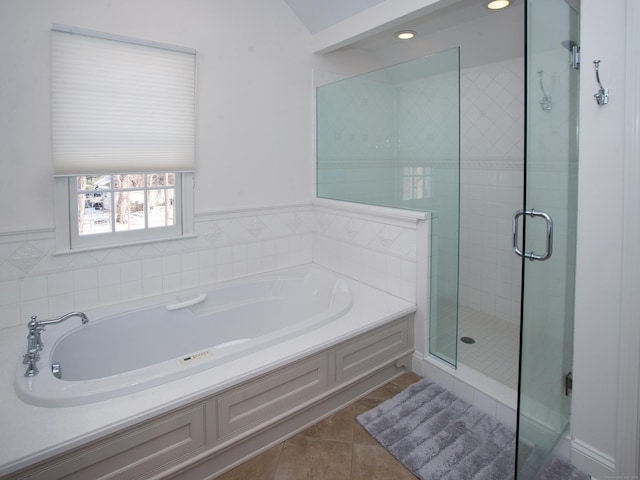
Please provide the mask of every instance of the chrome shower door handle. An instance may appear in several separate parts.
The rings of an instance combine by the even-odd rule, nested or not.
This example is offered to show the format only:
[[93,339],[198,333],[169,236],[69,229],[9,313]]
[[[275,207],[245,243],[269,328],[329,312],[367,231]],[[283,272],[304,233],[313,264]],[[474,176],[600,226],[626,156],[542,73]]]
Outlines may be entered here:
[[[531,260],[545,261],[551,257],[553,248],[553,222],[551,218],[548,214],[530,209],[532,210],[519,210],[514,213],[512,223],[513,245],[514,252],[521,257],[530,259]],[[518,241],[518,227],[520,216],[528,215],[532,217],[543,217],[546,223],[546,251],[541,255],[535,254],[533,251],[528,253],[524,252],[519,248]]]

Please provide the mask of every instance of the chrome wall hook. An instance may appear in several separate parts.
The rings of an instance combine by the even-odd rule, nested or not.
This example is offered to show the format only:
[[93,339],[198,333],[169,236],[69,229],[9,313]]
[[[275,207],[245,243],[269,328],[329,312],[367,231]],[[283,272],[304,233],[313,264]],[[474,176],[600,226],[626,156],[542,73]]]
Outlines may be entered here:
[[544,87],[542,78],[543,76],[544,70],[540,70],[536,73],[538,73],[540,87],[543,94],[543,98],[539,102],[543,111],[550,111],[552,108],[552,97],[547,94]]
[[609,98],[609,92],[607,88],[603,87],[600,80],[599,73],[599,68],[600,60],[594,60],[593,62],[595,69],[595,73],[597,82],[599,86],[599,90],[594,94],[594,98],[595,98],[598,105],[604,105],[608,104]]

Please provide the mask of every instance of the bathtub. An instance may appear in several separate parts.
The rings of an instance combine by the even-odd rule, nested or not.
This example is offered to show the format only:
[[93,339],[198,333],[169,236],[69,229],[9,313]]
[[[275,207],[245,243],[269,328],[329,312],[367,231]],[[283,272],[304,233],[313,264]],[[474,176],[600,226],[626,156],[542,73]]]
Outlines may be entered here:
[[[63,407],[80,405],[113,398],[136,392],[224,364],[247,354],[281,343],[334,321],[349,311],[352,305],[351,291],[345,280],[327,271],[315,267],[300,271],[287,271],[264,275],[182,294],[161,303],[111,315],[90,316],[89,324],[83,325],[74,317],[61,324],[49,326],[42,336],[44,347],[40,354],[39,373],[32,377],[24,377],[26,366],[19,362],[15,374],[15,388],[18,398],[32,405],[47,407]],[[57,374],[52,372],[54,364]]]
[[[406,371],[412,364],[415,304],[310,263],[268,274],[191,291],[86,311],[91,321],[83,326],[77,317],[47,328],[42,337],[45,346],[39,362],[40,374],[25,379],[26,366],[19,363],[26,346],[26,325],[0,331],[0,398],[3,447],[0,451],[0,478],[57,478],[51,469],[62,468],[68,476],[77,470],[84,479],[89,463],[104,471],[122,471],[124,476],[138,477],[142,468],[155,478],[183,474],[188,478],[207,478],[329,415]],[[223,306],[210,307],[217,293],[225,292],[227,310],[251,312],[249,305],[262,302],[261,311],[281,309],[275,329],[267,334],[258,318],[247,335],[247,323],[237,337],[219,335],[202,349],[196,348],[149,365],[101,377],[103,364],[119,362],[124,353],[110,354],[117,344],[130,336],[126,323],[115,339],[99,338],[72,367],[67,360],[57,357],[62,366],[62,380],[55,378],[50,369],[54,350],[70,347],[76,333],[104,323],[114,327],[123,311],[135,312],[133,324],[146,310],[167,311],[197,320],[198,312],[213,315],[224,310]],[[152,323],[136,348],[158,333],[178,338]],[[256,298],[246,299],[235,292],[252,288]],[[151,356],[137,354],[135,349],[126,365]],[[294,292],[287,302],[281,301],[285,291]],[[98,352],[98,344],[107,346],[109,354]],[[240,320],[226,323],[229,328],[239,325]],[[172,381],[167,374],[179,372]],[[285,325],[287,317],[293,324]]]

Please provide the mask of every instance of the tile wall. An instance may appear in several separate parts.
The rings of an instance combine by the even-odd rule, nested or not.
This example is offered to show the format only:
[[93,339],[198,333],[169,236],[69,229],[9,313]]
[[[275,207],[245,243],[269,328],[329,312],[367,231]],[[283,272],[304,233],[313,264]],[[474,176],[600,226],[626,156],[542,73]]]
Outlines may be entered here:
[[313,247],[313,256],[314,262],[338,272],[415,303],[416,299],[417,259],[417,225],[415,220],[392,220],[377,216],[344,210],[338,208],[318,207],[315,214],[315,225]]
[[522,208],[524,133],[524,64],[522,58],[461,70],[460,86],[461,94],[461,178],[460,243],[460,304],[501,319],[519,323],[520,275],[520,259],[512,252],[511,221],[514,212]]
[[53,229],[0,234],[0,329],[25,324],[33,314],[46,318],[60,315],[75,309],[82,310],[111,305],[307,263],[312,261],[414,302],[416,293],[416,234],[415,221],[406,222],[357,213],[346,213],[340,209],[302,205],[296,206],[197,215],[195,221],[195,238],[61,255],[54,254],[55,238]]
[[186,239],[71,254],[55,255],[55,237],[53,229],[0,234],[0,329],[27,323],[32,314],[44,318],[56,316],[75,309],[81,310],[123,303],[129,301],[311,262],[314,215],[312,206],[287,207],[215,214],[197,215],[195,221],[195,237]]

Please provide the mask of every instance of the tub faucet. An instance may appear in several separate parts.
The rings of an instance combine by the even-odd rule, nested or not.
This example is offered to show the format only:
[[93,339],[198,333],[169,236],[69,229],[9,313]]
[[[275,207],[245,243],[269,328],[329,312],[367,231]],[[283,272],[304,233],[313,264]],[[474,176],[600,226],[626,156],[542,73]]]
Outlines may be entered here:
[[28,334],[27,338],[28,342],[27,351],[23,356],[23,364],[28,365],[24,377],[32,377],[38,373],[37,362],[40,358],[39,353],[43,348],[43,344],[41,340],[41,332],[45,330],[45,326],[60,323],[72,317],[77,316],[81,319],[82,324],[86,324],[90,321],[84,312],[73,311],[54,319],[40,321],[34,314],[28,324]]

